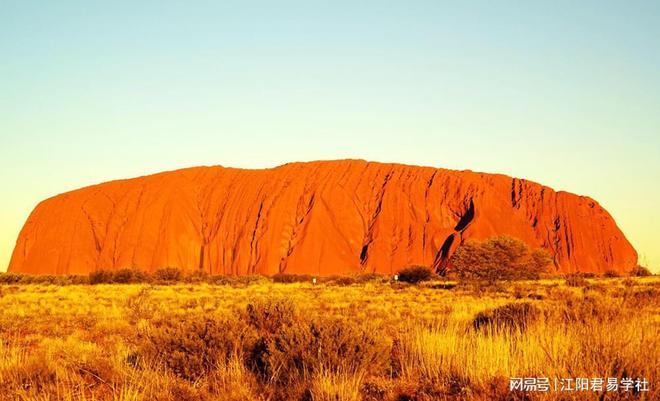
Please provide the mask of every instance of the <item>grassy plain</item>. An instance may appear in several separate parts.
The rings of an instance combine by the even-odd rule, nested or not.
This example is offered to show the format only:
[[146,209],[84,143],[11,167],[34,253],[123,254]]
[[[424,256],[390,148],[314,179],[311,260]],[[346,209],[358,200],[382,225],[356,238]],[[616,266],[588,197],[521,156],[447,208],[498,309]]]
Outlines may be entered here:
[[[566,400],[659,400],[658,380],[660,353],[660,278],[593,279],[571,286],[561,279],[511,283],[487,288],[438,282],[410,285],[378,279],[351,285],[298,283],[284,284],[261,278],[250,283],[229,280],[227,285],[195,284],[154,285],[144,284],[60,285],[30,284],[0,285],[0,400],[177,400],[299,400],[346,401],[467,400],[490,401],[551,399]],[[625,391],[523,392],[509,390],[509,377],[549,377],[554,388],[554,378],[646,378],[650,383],[648,392]]]

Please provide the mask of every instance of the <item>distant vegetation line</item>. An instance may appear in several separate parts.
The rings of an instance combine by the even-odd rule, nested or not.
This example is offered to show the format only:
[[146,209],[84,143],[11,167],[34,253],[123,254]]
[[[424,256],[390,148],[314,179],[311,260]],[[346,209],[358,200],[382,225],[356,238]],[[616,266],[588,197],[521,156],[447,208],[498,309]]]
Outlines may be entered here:
[[[402,269],[392,276],[370,273],[357,273],[350,275],[314,276],[307,274],[292,274],[282,273],[271,276],[251,275],[242,276],[212,275],[198,271],[188,272],[176,267],[167,267],[158,269],[151,273],[136,269],[126,268],[115,270],[101,269],[86,275],[29,275],[14,273],[0,273],[0,284],[56,284],[60,285],[83,284],[121,284],[144,283],[168,284],[177,283],[239,284],[249,284],[270,281],[278,283],[303,283],[345,285],[364,283],[369,281],[388,282],[399,281],[413,283],[435,279],[457,280],[464,282],[478,282],[491,284],[500,281],[534,280],[542,278],[561,277],[568,277],[572,280],[597,277],[594,273],[585,273],[559,274],[552,271],[550,255],[543,248],[532,249],[524,242],[515,238],[504,236],[497,236],[483,241],[469,240],[459,247],[450,260],[450,269],[434,269],[429,266],[412,266]],[[638,266],[627,274],[633,276],[651,276],[650,271],[642,266]],[[603,272],[602,277],[620,277],[620,273],[612,270]]]
[[[116,271],[104,270],[93,272],[88,275],[31,275],[15,273],[0,273],[0,285],[25,284],[77,285],[118,284],[154,284],[167,285],[187,283],[191,284],[202,283],[214,285],[255,285],[269,282],[278,283],[304,283],[343,286],[370,282],[381,283],[414,283],[431,280],[456,281],[470,283],[476,280],[463,280],[452,274],[442,277],[436,275],[427,267],[419,266],[401,270],[397,275],[364,274],[321,276],[316,276],[300,274],[279,274],[272,276],[254,275],[240,276],[187,274],[179,269],[173,268],[160,269],[152,274],[132,269],[121,269]],[[627,277],[614,272],[608,272],[600,276],[593,273],[551,274],[544,274],[534,279],[543,279],[564,278],[569,282],[601,277],[606,278]],[[640,266],[638,270],[631,272],[630,277],[638,277],[651,276],[651,272]],[[531,279],[519,279],[517,280],[499,280],[502,281],[518,281]],[[487,282],[475,281],[486,285]],[[418,273],[422,278],[417,277]]]

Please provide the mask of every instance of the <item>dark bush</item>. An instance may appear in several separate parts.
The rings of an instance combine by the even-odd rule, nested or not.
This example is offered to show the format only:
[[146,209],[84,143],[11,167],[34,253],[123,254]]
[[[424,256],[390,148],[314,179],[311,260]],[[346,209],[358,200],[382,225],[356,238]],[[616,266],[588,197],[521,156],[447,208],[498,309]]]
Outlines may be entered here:
[[141,271],[133,269],[128,268],[124,268],[113,272],[112,283],[137,283],[146,282],[150,280],[147,274]]
[[157,281],[164,282],[178,282],[182,280],[184,276],[182,271],[178,268],[174,267],[167,267],[156,270],[153,274],[153,278]]
[[248,304],[246,308],[246,315],[244,319],[250,327],[254,329],[257,334],[257,338],[247,351],[246,366],[262,380],[266,380],[272,374],[273,367],[270,359],[270,344],[279,331],[286,326],[293,326],[296,321],[295,317],[296,311],[292,303],[282,300],[266,300],[256,303]]
[[54,284],[65,285],[78,285],[89,284],[89,275],[68,275],[66,276],[59,276],[57,282]]
[[367,372],[377,374],[382,374],[389,363],[389,347],[382,337],[369,332],[354,322],[347,320],[319,318],[312,321],[297,321],[292,325],[282,326],[273,337],[266,341],[267,352],[266,365],[267,378],[283,384],[296,382],[316,372],[327,370],[346,373]]
[[292,302],[284,300],[270,299],[259,302],[248,304],[246,308],[246,320],[249,325],[261,332],[274,333],[283,326],[289,325],[293,324],[297,312]]
[[103,269],[102,269],[91,272],[89,275],[89,284],[107,284],[113,282],[114,275],[112,271]]
[[652,276],[652,274],[649,269],[643,266],[639,265],[635,266],[630,272],[629,275],[635,277],[645,277]]
[[25,276],[21,274],[13,273],[0,273],[0,284],[17,284],[21,282],[25,279]]
[[474,240],[469,240],[459,246],[450,259],[452,270],[462,280],[483,280],[491,282],[499,280],[515,280],[538,279],[542,273],[546,272],[551,263],[551,259],[547,251],[540,248],[532,251],[525,242],[515,238],[503,236],[494,237],[482,242]]
[[194,284],[203,283],[210,283],[213,277],[219,277],[217,276],[212,276],[205,271],[196,270],[186,274],[182,274],[182,281],[186,283]]
[[120,284],[135,283],[147,282],[151,279],[148,274],[138,270],[128,268],[124,268],[115,271],[103,269],[97,270],[90,273],[87,280],[89,284],[109,284],[116,283]]
[[22,280],[21,283],[28,284],[52,284],[56,282],[58,276],[50,275],[25,275]]
[[279,273],[271,277],[274,283],[290,283],[307,282],[311,283],[313,278],[311,275],[303,275],[293,274]]
[[16,273],[0,273],[0,284],[42,284],[65,285],[88,284],[89,281],[87,276],[75,275],[63,275],[59,276],[51,275],[28,275]]
[[603,273],[603,277],[608,278],[616,278],[620,277],[620,275],[617,271],[613,270],[608,270]]
[[398,280],[402,282],[406,282],[415,284],[421,282],[430,280],[434,275],[433,271],[429,267],[423,266],[413,266],[401,270],[398,274]]
[[497,331],[504,330],[514,332],[524,332],[527,328],[529,324],[538,319],[540,315],[540,309],[529,303],[511,303],[491,310],[478,313],[473,320],[472,325],[475,331],[483,330],[490,331]]
[[249,305],[246,310],[246,316],[243,320],[255,331],[256,336],[252,342],[246,340],[246,365],[261,381],[283,385],[290,385],[306,381],[316,372],[325,370],[340,371],[348,373],[362,371],[383,373],[389,361],[389,346],[382,336],[372,335],[373,331],[365,329],[357,322],[327,318],[310,318],[300,315],[291,303],[285,300],[269,300]]
[[241,338],[240,322],[236,320],[228,321],[218,321],[202,315],[193,315],[184,317],[177,321],[164,321],[158,326],[152,328],[141,340],[138,353],[140,359],[162,364],[175,375],[188,381],[195,382],[210,372],[221,362],[225,362],[237,352],[237,348],[242,343]]

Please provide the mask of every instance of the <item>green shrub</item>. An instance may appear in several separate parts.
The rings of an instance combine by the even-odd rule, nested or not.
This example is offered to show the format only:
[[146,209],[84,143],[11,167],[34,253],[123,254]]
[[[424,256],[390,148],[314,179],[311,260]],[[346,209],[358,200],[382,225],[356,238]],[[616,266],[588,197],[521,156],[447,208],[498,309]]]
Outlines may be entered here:
[[482,242],[474,240],[469,240],[460,245],[450,259],[452,271],[462,280],[483,280],[491,282],[499,280],[514,280],[537,279],[547,270],[551,263],[550,255],[543,249],[531,250],[525,242],[515,238],[503,236],[494,237]]
[[398,274],[398,280],[402,282],[406,282],[415,284],[423,281],[427,281],[431,279],[434,275],[433,271],[429,267],[423,266],[413,266],[401,270]]

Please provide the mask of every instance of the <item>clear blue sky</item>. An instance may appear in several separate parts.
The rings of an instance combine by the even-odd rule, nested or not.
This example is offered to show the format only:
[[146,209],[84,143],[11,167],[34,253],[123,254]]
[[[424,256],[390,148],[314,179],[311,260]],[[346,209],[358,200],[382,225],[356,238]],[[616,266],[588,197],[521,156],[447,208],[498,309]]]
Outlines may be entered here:
[[660,271],[660,2],[549,1],[419,2],[281,2],[117,1],[109,2],[0,0],[0,231],[0,270],[6,266],[21,224],[39,200],[86,184],[194,165],[271,166],[291,161],[350,157],[503,173],[531,179],[561,189],[595,197],[611,212],[649,266]]

